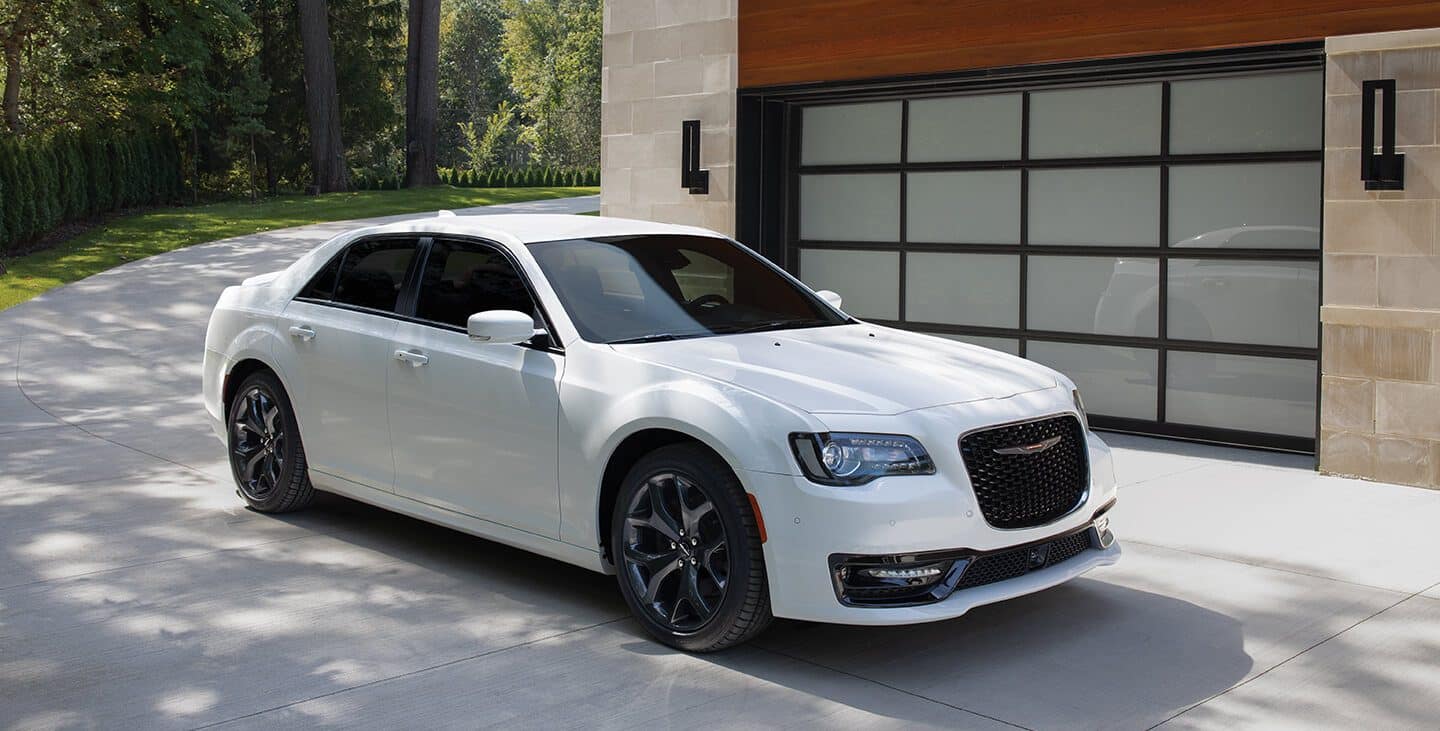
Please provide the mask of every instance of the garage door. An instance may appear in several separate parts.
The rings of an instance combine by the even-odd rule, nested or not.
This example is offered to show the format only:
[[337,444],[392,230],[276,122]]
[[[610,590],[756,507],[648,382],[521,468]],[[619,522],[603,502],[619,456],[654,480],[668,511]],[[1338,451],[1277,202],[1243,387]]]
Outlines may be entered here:
[[1254,71],[926,95],[837,103],[806,103],[797,109],[787,261],[810,286],[840,291],[851,314],[1018,354],[1062,370],[1080,385],[1097,426],[1295,449],[1312,449],[1315,433],[1322,155],[1323,79],[1319,68]]

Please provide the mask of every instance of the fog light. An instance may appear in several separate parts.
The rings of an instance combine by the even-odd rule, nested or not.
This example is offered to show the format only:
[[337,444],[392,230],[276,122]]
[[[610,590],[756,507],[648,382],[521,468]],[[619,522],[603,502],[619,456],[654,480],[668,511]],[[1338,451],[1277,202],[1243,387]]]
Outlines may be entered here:
[[861,569],[860,574],[870,577],[881,579],[898,579],[902,580],[919,579],[933,579],[943,574],[943,570],[938,566],[932,565],[915,568],[873,568]]
[[1108,548],[1114,541],[1114,535],[1110,530],[1108,516],[1101,516],[1095,520],[1093,527],[1095,531],[1096,538],[1101,549]]

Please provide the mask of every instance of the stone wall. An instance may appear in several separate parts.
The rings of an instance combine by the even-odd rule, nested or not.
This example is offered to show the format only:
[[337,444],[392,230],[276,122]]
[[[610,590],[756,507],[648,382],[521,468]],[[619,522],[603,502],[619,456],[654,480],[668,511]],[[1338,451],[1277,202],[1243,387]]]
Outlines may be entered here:
[[[1327,63],[1324,241],[1320,470],[1412,485],[1440,487],[1440,222],[1440,113],[1440,28],[1331,38],[1326,41]],[[1360,81],[1390,77],[1397,81],[1397,147],[1406,155],[1405,191],[1366,192],[1360,179]]]
[[[733,235],[735,222],[734,193],[738,0],[606,0],[604,14],[601,165],[602,171],[601,213],[607,215],[703,226]],[[684,119],[702,120],[701,166],[710,171],[709,194],[693,195],[680,186],[681,124]]]

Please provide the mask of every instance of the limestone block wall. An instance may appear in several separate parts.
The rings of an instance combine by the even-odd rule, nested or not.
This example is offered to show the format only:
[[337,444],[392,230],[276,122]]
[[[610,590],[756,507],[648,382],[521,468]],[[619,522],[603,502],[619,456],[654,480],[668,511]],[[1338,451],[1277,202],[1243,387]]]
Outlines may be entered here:
[[[1440,221],[1440,28],[1331,38],[1326,43],[1324,260],[1323,264],[1320,470],[1412,485],[1440,487]],[[1405,191],[1366,192],[1360,179],[1360,81],[1390,77],[1397,81],[1397,146],[1406,156]]]
[[[734,192],[738,0],[606,0],[604,14],[601,165],[602,171],[601,214],[702,226],[733,235],[735,221]],[[686,119],[702,120],[701,166],[710,171],[710,189],[707,195],[693,195],[681,187],[681,122]]]

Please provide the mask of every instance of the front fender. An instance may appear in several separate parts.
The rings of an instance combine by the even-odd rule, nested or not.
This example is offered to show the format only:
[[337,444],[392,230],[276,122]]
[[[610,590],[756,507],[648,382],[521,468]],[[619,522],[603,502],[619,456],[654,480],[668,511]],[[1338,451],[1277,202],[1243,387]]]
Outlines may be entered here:
[[[663,429],[685,434],[715,450],[744,482],[746,471],[798,474],[785,437],[791,432],[818,430],[822,424],[804,412],[729,384],[626,358],[620,368],[613,360],[618,356],[585,348],[571,350],[567,358],[593,358],[611,367],[569,363],[561,390],[559,478],[563,540],[592,549],[600,543],[599,501],[605,469],[619,446],[629,437],[647,429]],[[591,374],[603,374],[591,381]]]

